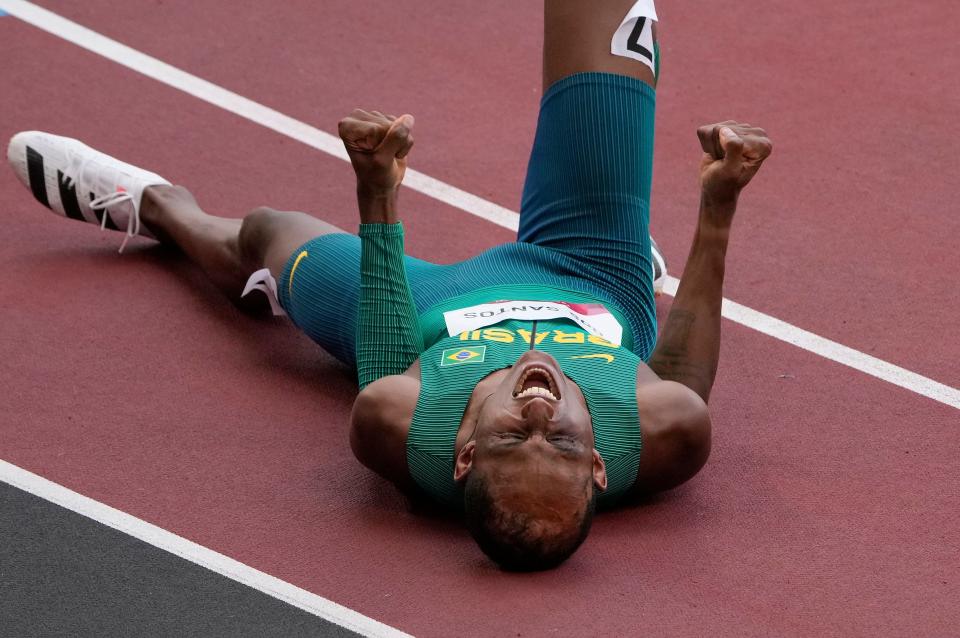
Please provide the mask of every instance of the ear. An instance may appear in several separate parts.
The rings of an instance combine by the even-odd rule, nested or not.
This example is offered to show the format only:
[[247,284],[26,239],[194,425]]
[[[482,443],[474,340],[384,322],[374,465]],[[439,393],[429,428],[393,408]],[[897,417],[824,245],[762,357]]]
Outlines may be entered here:
[[476,447],[476,440],[471,440],[465,444],[458,454],[455,460],[454,480],[457,482],[464,480],[472,469],[474,455]]
[[593,449],[593,478],[595,487],[601,491],[605,491],[607,487],[607,477],[604,460],[596,449]]

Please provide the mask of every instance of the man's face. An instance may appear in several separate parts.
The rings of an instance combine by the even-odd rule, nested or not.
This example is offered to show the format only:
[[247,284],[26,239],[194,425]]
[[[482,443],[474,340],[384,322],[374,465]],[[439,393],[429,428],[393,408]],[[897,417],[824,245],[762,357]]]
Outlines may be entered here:
[[563,374],[557,361],[546,353],[530,349],[512,367],[497,373],[496,384],[482,401],[478,414],[474,434],[458,455],[455,477],[459,480],[471,471],[482,472],[490,489],[504,508],[529,510],[533,506],[544,515],[559,522],[581,506],[593,483],[599,489],[605,489],[606,479],[602,461],[593,446],[594,440],[590,416],[583,394],[574,382]]

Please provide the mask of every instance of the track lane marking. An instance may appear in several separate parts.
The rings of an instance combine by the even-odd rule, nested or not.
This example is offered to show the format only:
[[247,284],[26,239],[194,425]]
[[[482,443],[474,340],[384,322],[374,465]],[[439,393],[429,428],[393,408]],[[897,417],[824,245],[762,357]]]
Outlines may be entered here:
[[[344,161],[349,159],[339,138],[145,54],[24,0],[0,0],[0,9],[36,27],[144,75]],[[722,313],[725,318],[800,348],[960,410],[960,390],[841,344],[725,298]],[[514,232],[518,227],[518,213],[410,168],[405,173],[404,186]],[[674,297],[680,280],[668,276],[663,290]]]
[[[728,299],[723,298],[721,314],[724,318],[823,357],[952,407],[960,409],[960,390],[941,383],[901,367],[813,333]],[[674,277],[665,282],[664,292],[675,297],[679,283]]]
[[89,498],[51,481],[0,459],[0,480],[22,490],[131,536],[230,579],[248,586],[309,613],[365,636],[389,638],[411,638],[408,634],[233,559],[131,515]]

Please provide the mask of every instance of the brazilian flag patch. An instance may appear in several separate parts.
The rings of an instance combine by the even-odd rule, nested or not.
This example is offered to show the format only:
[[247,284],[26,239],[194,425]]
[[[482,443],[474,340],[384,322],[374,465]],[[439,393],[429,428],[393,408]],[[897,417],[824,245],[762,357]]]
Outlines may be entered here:
[[447,349],[442,351],[440,367],[444,367],[483,362],[485,358],[485,354],[486,346],[478,346],[474,347],[462,347]]

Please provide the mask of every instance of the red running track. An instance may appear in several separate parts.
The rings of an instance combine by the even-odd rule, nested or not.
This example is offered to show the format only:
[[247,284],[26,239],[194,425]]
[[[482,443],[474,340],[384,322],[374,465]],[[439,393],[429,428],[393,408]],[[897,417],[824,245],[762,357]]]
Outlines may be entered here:
[[[372,617],[418,635],[810,635],[948,635],[957,624],[958,411],[726,322],[720,377],[712,399],[716,440],[710,463],[693,482],[647,505],[601,516],[583,549],[557,572],[532,575],[505,575],[492,568],[454,522],[411,510],[402,498],[352,460],[344,429],[354,385],[348,373],[283,322],[244,318],[177,258],[147,245],[118,258],[118,238],[46,215],[9,172],[0,175],[0,208],[8,240],[0,243],[3,303],[0,380],[9,394],[0,430],[0,457]],[[768,128],[777,153],[744,197],[731,252],[726,295],[732,299],[950,385],[960,381],[960,347],[949,331],[960,309],[960,294],[951,271],[960,223],[948,200],[956,137],[949,121],[960,87],[948,81],[959,46],[951,31],[960,11],[951,2],[846,4],[742,3],[734,13],[706,1],[661,7],[664,75],[659,91],[653,228],[674,266],[682,262],[695,219],[696,124],[734,116]],[[540,7],[501,2],[391,3],[388,7],[334,1],[237,8],[214,0],[172,10],[160,3],[41,2],[63,15],[222,86],[332,132],[338,118],[357,105],[414,113],[418,118],[414,168],[509,207],[517,205],[539,97]],[[347,229],[356,226],[349,166],[127,70],[8,17],[0,21],[0,99],[0,139],[30,127],[72,135],[191,187],[209,210],[235,216],[259,204],[312,211]],[[409,191],[404,197],[411,253],[439,261],[455,260],[512,237],[504,230]]]

